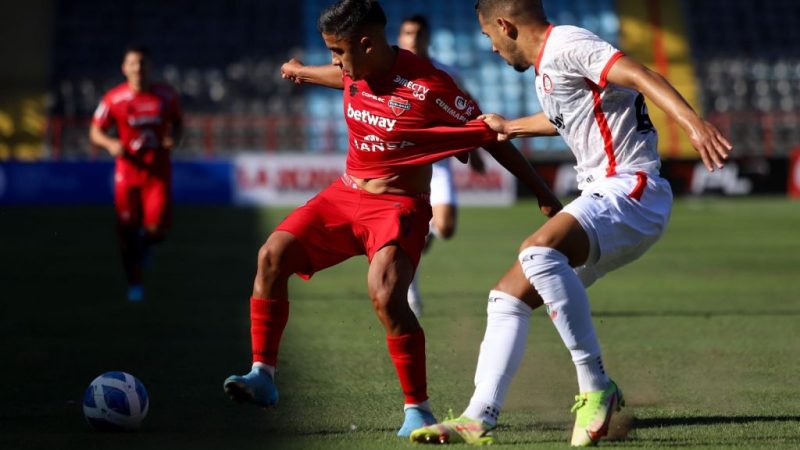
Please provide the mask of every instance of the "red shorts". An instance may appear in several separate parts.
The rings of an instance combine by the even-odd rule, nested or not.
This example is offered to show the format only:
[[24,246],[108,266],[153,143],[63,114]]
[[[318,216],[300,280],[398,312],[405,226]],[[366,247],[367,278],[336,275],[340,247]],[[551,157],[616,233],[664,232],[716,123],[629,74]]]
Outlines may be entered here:
[[118,160],[116,165],[114,189],[115,208],[117,213],[118,221],[125,226],[144,227],[168,228],[171,222],[171,176],[169,164],[156,167],[136,167],[127,162]]
[[275,231],[286,231],[295,236],[305,248],[311,264],[309,269],[297,274],[304,279],[308,279],[316,272],[337,264],[353,256],[365,254],[371,262],[375,253],[389,244],[395,244],[409,257],[415,268],[418,264],[429,229],[429,224],[432,214],[427,194],[411,196],[369,193],[345,183],[344,179],[338,179],[304,205],[296,209],[279,224]]

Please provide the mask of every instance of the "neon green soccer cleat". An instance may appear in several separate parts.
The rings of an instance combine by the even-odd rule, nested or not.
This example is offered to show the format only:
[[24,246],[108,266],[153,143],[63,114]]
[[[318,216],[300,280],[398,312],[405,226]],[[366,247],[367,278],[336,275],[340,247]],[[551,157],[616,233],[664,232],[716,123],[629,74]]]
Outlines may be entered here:
[[576,420],[571,441],[572,447],[582,447],[593,446],[603,437],[607,435],[612,413],[620,411],[624,403],[622,392],[612,380],[610,384],[604,391],[582,393],[576,396],[576,402],[572,409],[576,414]]
[[467,443],[473,445],[491,445],[495,443],[495,438],[490,433],[492,429],[488,428],[480,421],[467,418],[468,417],[461,417],[447,420],[441,423],[417,429],[411,433],[410,438],[411,442],[429,444]]

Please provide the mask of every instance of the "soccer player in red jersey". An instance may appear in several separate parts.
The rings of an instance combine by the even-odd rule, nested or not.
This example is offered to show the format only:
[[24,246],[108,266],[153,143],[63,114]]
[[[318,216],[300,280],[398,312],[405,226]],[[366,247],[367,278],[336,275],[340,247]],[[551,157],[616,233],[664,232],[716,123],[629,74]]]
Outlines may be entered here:
[[[130,47],[125,51],[122,66],[122,71],[127,81],[110,90],[102,99],[94,115],[90,131],[91,142],[106,149],[116,159],[114,185],[114,196],[121,253],[128,283],[128,300],[139,301],[143,299],[142,274],[143,259],[150,245],[161,242],[169,225],[171,208],[170,189],[171,168],[170,163],[170,151],[180,140],[182,133],[182,117],[178,94],[170,87],[162,84],[151,82],[149,53],[144,47]],[[107,130],[116,126],[118,137],[111,136]]]
[[520,153],[508,143],[497,143],[495,134],[481,121],[473,119],[480,113],[474,102],[456,87],[451,78],[426,60],[389,45],[385,35],[386,16],[378,3],[370,0],[341,0],[324,11],[317,22],[334,64],[323,72],[319,84],[343,88],[343,105],[349,130],[349,147],[345,174],[282,221],[259,250],[257,271],[250,306],[253,364],[251,372],[243,376],[232,376],[225,380],[224,389],[231,398],[263,405],[275,405],[279,397],[274,381],[279,343],[289,315],[288,278],[295,273],[306,280],[315,273],[359,254],[368,256],[368,292],[377,315],[385,329],[388,349],[405,397],[405,420],[397,435],[408,436],[415,427],[434,422],[427,394],[424,334],[405,297],[427,235],[431,211],[428,196],[433,161],[465,153],[478,146],[488,146],[494,158],[528,185],[538,197],[541,211],[550,217],[562,206]]
[[[452,238],[455,232],[457,217],[457,202],[450,157],[435,162],[432,166],[432,174],[430,186],[430,201],[432,209],[432,218],[430,224],[430,231],[426,241],[425,252],[429,249],[433,238],[445,240]],[[407,50],[424,59],[429,61],[437,68],[447,73],[459,84],[455,69],[447,66],[431,58],[429,54],[430,30],[427,19],[420,15],[411,15],[402,20],[398,37],[398,47]],[[334,65],[320,66],[306,66],[299,60],[293,59],[283,66],[283,78],[292,79],[297,85],[306,82],[318,83],[343,90],[343,83],[339,75],[340,71]],[[417,285],[419,268],[408,289],[408,303],[417,318],[421,317],[423,309],[422,298]],[[482,174],[485,170],[483,159],[478,151],[471,151],[469,155],[469,163],[472,170]]]

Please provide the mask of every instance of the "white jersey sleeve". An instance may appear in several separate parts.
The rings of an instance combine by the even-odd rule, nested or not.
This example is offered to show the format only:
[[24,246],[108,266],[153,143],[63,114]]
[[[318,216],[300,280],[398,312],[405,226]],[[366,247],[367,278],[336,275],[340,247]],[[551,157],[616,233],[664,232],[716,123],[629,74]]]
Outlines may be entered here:
[[564,41],[564,46],[559,49],[562,64],[565,71],[579,74],[601,87],[605,87],[607,83],[606,78],[608,71],[616,60],[623,56],[622,52],[607,42],[585,29],[575,28],[569,31],[569,37]]

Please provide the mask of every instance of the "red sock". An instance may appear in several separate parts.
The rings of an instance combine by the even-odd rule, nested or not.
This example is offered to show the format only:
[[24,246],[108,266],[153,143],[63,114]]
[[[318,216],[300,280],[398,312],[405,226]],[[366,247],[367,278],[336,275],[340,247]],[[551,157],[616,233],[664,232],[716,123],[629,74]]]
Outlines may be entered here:
[[428,399],[427,391],[426,370],[425,341],[424,331],[421,329],[410,334],[393,337],[387,335],[386,339],[389,352],[397,373],[405,398],[405,404],[420,404]]
[[250,302],[251,335],[253,362],[260,362],[275,367],[277,363],[277,355],[282,334],[288,320],[289,308],[289,302],[285,300],[274,300],[251,297]]

